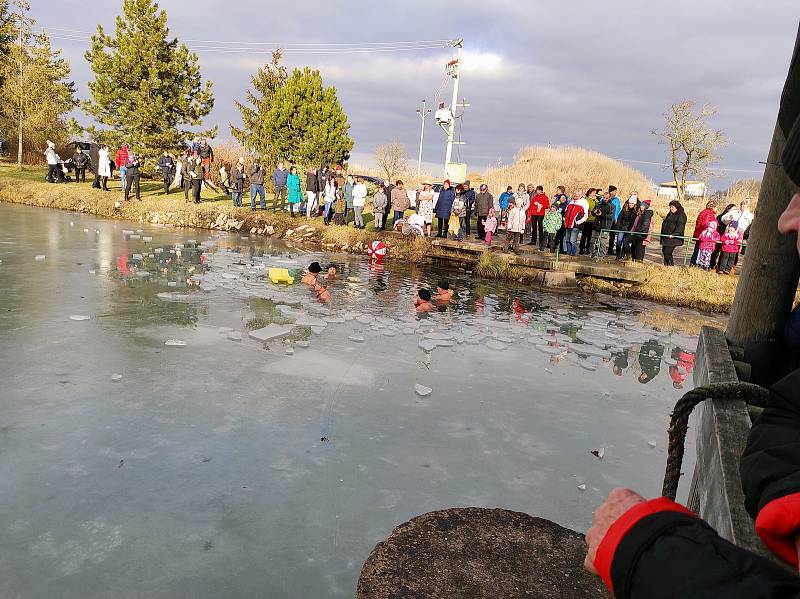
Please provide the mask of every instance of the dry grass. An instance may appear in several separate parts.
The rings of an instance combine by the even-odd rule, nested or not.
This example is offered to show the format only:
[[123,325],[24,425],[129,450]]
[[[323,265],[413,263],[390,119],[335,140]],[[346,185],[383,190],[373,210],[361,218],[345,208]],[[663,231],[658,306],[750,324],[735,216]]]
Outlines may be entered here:
[[639,266],[647,272],[644,281],[638,285],[623,285],[592,277],[579,278],[579,285],[584,291],[607,293],[629,298],[643,299],[710,312],[723,313],[729,312],[735,293],[738,277],[730,275],[726,276],[709,273],[693,267],[669,267],[648,264]]
[[480,257],[475,267],[475,273],[484,278],[511,280],[532,280],[534,275],[534,271],[525,267],[511,264],[508,256],[492,252],[485,252]]

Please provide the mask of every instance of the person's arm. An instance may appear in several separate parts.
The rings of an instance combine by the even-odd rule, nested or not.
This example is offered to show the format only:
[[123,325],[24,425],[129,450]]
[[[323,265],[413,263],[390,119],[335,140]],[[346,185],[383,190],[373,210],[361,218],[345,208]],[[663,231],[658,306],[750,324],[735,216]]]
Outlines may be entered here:
[[800,578],[770,561],[738,547],[720,537],[710,526],[684,507],[666,498],[647,501],[629,489],[614,489],[604,504],[596,510],[594,524],[586,534],[588,549],[585,565],[589,570],[598,574],[617,599],[704,599],[710,597],[741,599],[756,597],[763,599],[791,598],[800,594]]
[[797,391],[800,380],[800,370],[796,370],[772,387],[767,407],[751,428],[747,445],[740,462],[740,470],[745,498],[745,506],[755,521],[756,531],[764,542],[775,554],[788,563],[798,566],[798,540],[800,536],[800,396]]

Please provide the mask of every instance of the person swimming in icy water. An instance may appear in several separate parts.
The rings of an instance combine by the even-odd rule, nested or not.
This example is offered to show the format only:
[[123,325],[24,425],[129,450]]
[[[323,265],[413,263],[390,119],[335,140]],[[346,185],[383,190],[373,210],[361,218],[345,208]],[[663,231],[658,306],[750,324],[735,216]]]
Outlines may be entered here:
[[331,263],[327,266],[327,281],[331,281],[335,280],[337,273],[337,268],[335,264]]
[[431,294],[429,290],[425,289],[420,289],[418,292],[418,296],[415,302],[415,308],[418,313],[429,312],[436,310],[434,306],[431,302]]
[[325,286],[319,283],[314,283],[314,290],[316,294],[319,301],[324,304],[329,302],[331,298],[330,292],[328,290]]
[[307,274],[304,275],[301,280],[302,283],[307,285],[314,286],[317,284],[317,276],[322,271],[321,267],[319,263],[315,261],[309,265]]
[[437,289],[437,298],[440,304],[445,304],[449,303],[452,299],[453,293],[450,289],[449,283],[446,279],[439,282]]

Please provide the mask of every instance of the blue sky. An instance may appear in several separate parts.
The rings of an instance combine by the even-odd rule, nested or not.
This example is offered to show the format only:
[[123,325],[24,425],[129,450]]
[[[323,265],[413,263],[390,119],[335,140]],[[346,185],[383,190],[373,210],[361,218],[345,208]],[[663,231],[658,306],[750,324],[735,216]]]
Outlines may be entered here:
[[[775,121],[779,97],[794,44],[800,13],[796,0],[769,0],[759,3],[740,0],[605,0],[505,0],[456,2],[407,0],[403,2],[296,0],[292,2],[241,0],[224,3],[205,0],[182,1],[163,0],[172,34],[183,40],[209,40],[188,43],[190,47],[220,48],[219,42],[296,44],[305,43],[366,43],[465,38],[461,93],[471,105],[464,116],[462,157],[472,171],[511,161],[520,147],[537,144],[578,145],[626,159],[663,163],[665,149],[649,131],[660,127],[667,104],[685,98],[718,107],[715,125],[725,130],[729,140],[712,187],[722,187],[732,180],[760,174],[723,169],[760,170],[759,160],[765,159]],[[327,85],[336,85],[356,142],[352,161],[369,164],[375,145],[398,138],[416,161],[420,122],[415,111],[423,97],[432,104],[453,50],[441,48],[414,51],[335,54],[286,54],[286,65],[318,67]],[[91,32],[97,22],[112,28],[122,0],[83,0],[80,4],[32,0],[32,14],[70,61],[79,96],[85,99],[91,72],[82,55],[88,46],[88,35],[71,32]],[[214,82],[216,105],[206,124],[221,126],[219,139],[229,138],[228,122],[239,122],[232,100],[242,97],[251,76],[268,54],[221,52],[215,49],[198,51],[203,74]],[[429,171],[440,172],[444,157],[444,134],[428,118],[423,159]],[[670,178],[661,166],[632,163],[657,181]]]

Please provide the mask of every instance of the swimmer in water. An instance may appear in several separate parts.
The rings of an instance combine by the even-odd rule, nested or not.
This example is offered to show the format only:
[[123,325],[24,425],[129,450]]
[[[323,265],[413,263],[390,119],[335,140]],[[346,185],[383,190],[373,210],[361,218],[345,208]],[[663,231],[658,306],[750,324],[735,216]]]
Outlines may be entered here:
[[449,287],[449,282],[443,280],[438,284],[437,291],[438,301],[443,304],[449,303],[452,299],[453,294]]
[[321,265],[317,262],[312,262],[308,268],[308,273],[303,276],[301,280],[303,284],[314,286],[317,282],[317,276],[321,271]]
[[331,264],[328,265],[327,270],[327,280],[330,281],[335,280],[337,273],[337,269],[335,265],[331,263]]
[[435,308],[431,302],[431,294],[429,290],[425,289],[420,289],[418,292],[418,296],[415,302],[415,308],[417,312],[429,312],[434,310]]
[[318,283],[314,284],[314,289],[317,295],[317,299],[322,303],[328,303],[331,298],[330,293],[325,286]]

